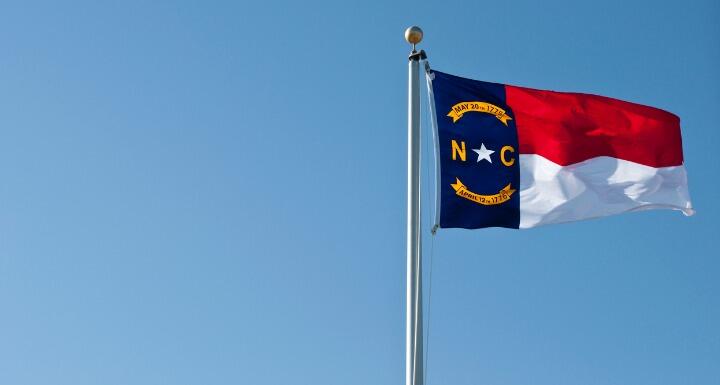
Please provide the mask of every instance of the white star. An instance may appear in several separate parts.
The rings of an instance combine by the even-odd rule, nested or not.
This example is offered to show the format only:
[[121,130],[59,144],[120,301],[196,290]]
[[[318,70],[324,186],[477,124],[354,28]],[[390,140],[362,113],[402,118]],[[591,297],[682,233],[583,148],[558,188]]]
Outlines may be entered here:
[[478,157],[477,162],[479,162],[482,160],[486,160],[491,163],[492,163],[492,161],[490,157],[491,154],[495,152],[495,151],[487,149],[484,145],[484,143],[481,143],[481,145],[480,149],[473,149],[473,151],[477,153]]

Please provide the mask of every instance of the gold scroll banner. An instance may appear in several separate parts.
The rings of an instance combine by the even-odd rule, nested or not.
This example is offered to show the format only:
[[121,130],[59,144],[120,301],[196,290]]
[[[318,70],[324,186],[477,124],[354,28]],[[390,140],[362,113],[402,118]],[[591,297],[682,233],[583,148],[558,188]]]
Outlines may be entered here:
[[464,113],[473,111],[474,112],[481,112],[493,115],[505,125],[508,126],[508,120],[513,120],[510,116],[506,114],[506,111],[490,103],[477,101],[471,101],[467,102],[463,102],[455,104],[447,115],[453,119],[453,123],[457,122],[462,117]]
[[501,204],[511,199],[512,194],[517,190],[511,188],[511,184],[510,183],[502,189],[497,194],[489,195],[485,195],[477,194],[468,190],[466,186],[456,177],[456,183],[451,185],[456,192],[456,195],[472,201],[482,205],[494,205]]

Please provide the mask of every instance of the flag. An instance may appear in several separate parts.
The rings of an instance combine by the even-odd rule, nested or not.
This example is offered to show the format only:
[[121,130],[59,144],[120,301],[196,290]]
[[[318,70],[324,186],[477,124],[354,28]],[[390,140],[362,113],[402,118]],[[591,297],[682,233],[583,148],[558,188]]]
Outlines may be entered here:
[[647,209],[676,209],[690,216],[694,213],[689,196],[683,157],[679,118],[667,111],[597,95],[546,91],[467,79],[428,69],[427,76],[435,135],[436,155],[439,161],[438,180],[438,225],[442,228],[477,228],[492,227],[525,228],[587,219]]

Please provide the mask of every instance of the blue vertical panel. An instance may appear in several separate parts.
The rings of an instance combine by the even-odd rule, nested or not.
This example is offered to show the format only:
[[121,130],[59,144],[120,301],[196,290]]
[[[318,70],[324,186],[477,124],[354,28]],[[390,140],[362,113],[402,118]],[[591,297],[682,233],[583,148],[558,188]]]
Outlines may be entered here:
[[489,227],[519,228],[519,158],[517,132],[513,113],[506,104],[505,85],[466,79],[433,70],[432,83],[437,123],[440,164],[440,228],[464,228],[471,229]]

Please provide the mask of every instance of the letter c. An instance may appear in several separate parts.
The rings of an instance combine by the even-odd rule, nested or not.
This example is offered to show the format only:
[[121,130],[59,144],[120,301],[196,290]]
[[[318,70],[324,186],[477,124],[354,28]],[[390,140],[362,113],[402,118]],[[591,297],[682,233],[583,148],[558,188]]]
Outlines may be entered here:
[[515,162],[515,158],[510,158],[508,161],[506,158],[506,152],[508,151],[513,153],[516,151],[515,150],[512,146],[506,145],[507,146],[503,146],[500,152],[500,157],[501,161],[504,165],[508,167],[512,166]]

